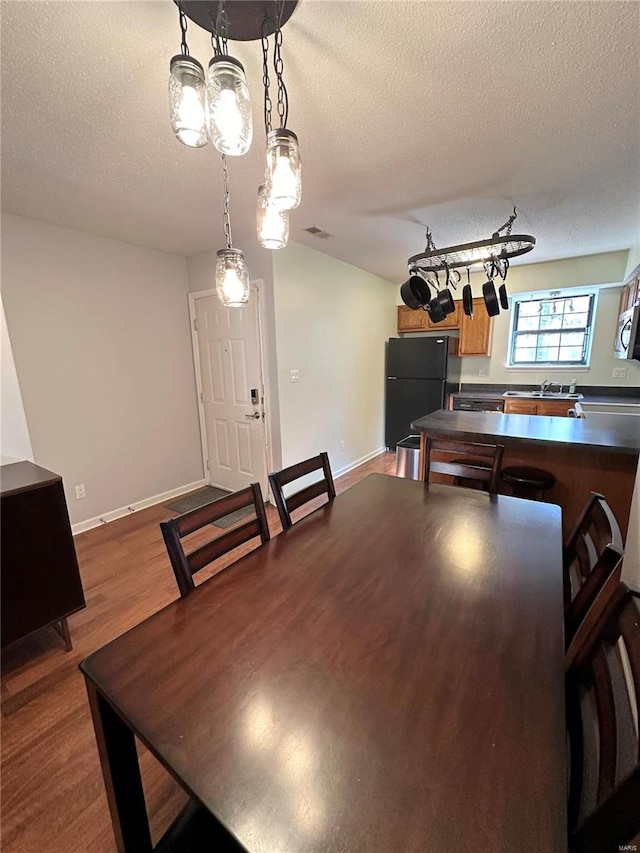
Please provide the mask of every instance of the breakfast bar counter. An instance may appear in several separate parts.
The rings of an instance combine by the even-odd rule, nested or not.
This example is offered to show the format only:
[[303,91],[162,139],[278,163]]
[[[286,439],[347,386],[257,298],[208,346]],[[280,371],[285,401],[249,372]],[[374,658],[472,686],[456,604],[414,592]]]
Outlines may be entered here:
[[[545,469],[555,476],[555,485],[545,493],[545,501],[559,504],[563,509],[563,526],[566,533],[577,516],[591,491],[603,492],[615,513],[622,531],[626,535],[640,449],[640,419],[632,416],[598,415],[591,414],[585,419],[475,412],[441,410],[418,419],[412,423],[412,429],[422,434],[419,475],[423,480],[425,471],[424,448],[426,435],[454,440],[501,444],[505,447],[503,466],[526,465]],[[510,493],[510,487],[501,481],[500,492]]]

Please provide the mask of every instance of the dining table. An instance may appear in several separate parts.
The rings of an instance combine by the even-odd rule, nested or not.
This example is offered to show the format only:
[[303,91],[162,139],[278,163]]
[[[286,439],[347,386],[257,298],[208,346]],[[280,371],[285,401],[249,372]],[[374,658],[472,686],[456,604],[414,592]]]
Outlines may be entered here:
[[552,504],[373,473],[86,659],[81,665],[87,687],[118,851],[142,853],[153,850],[135,744],[139,738],[187,792],[243,848],[251,853],[478,853],[553,853],[566,850],[566,771],[561,509]]

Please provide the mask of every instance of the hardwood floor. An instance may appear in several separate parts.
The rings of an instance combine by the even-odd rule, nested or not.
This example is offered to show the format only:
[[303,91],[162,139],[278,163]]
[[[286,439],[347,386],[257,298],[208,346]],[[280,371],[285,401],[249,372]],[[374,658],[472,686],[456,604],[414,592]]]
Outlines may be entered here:
[[[54,629],[46,629],[4,651],[2,658],[1,704],[2,716],[2,851],[11,853],[112,853],[115,847],[82,674],[77,669],[81,660],[178,597],[178,592],[158,524],[172,514],[160,504],[74,537],[88,607],[69,618],[74,648],[67,653]],[[141,768],[154,841],[163,833],[186,799],[180,788],[144,748],[140,747]],[[338,495],[371,472],[395,474],[395,454],[386,452],[334,481]],[[267,504],[267,514],[272,536],[281,530],[276,510]],[[214,569],[219,571],[234,560],[222,557]],[[313,509],[313,504],[300,510],[301,515]],[[205,581],[206,569],[197,575]]]

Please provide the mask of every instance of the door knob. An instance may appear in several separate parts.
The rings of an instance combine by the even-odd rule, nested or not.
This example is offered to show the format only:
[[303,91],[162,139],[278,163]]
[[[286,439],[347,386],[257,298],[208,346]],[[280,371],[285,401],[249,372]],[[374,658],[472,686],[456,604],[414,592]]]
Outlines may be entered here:
[[260,413],[256,411],[256,412],[253,413],[249,415],[245,415],[246,418],[255,419],[259,419],[260,417]]

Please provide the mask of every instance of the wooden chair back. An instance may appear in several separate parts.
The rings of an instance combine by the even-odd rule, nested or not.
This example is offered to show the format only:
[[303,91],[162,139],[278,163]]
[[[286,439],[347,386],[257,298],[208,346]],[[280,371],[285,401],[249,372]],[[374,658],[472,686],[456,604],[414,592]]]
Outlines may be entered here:
[[[284,531],[292,526],[291,513],[304,504],[324,494],[331,500],[335,499],[336,493],[328,456],[327,452],[322,452],[317,456],[296,464],[277,472],[269,474],[269,480],[282,526]],[[323,472],[322,478],[316,482],[288,496],[284,495],[284,487],[295,480],[319,470]]]
[[571,657],[567,664],[567,717],[570,760],[569,809],[569,846],[571,853],[595,853],[624,850],[640,830],[640,741],[638,735],[638,714],[640,707],[640,594],[619,581],[604,605],[597,598],[575,637],[570,649]]
[[[449,475],[458,480],[469,480],[483,482],[491,494],[497,494],[500,472],[504,450],[504,446],[439,439],[427,437],[425,451],[425,480],[429,482],[430,472]],[[436,451],[439,458],[433,458]]]
[[[259,535],[262,544],[269,540],[270,536],[261,489],[257,482],[247,488],[224,497],[211,503],[160,523],[163,536],[181,596],[185,596],[195,588],[193,575],[216,559]],[[184,550],[182,542],[183,538],[231,513],[251,506],[255,514],[221,535],[207,541],[188,553]]]
[[616,574],[619,581],[623,554],[623,544],[621,532],[615,516],[603,495],[592,492],[563,547],[564,590],[565,606],[565,638],[568,646],[578,627],[600,591],[611,576]]

